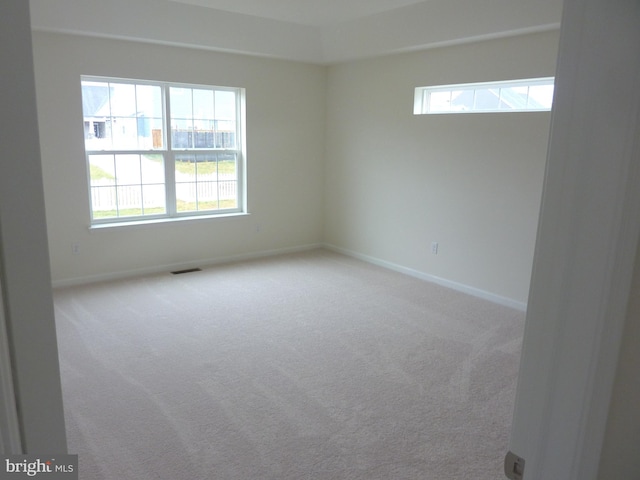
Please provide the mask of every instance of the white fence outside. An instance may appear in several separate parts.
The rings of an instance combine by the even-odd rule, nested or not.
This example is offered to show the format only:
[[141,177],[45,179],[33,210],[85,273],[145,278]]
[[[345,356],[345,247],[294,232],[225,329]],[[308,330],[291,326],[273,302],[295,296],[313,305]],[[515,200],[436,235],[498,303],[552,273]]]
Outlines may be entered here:
[[[92,211],[106,211],[119,209],[151,208],[165,205],[165,189],[163,184],[114,186],[111,180],[93,182],[91,190]],[[186,202],[206,202],[222,200],[232,200],[237,198],[237,182],[234,175],[217,175],[213,174],[198,176],[198,183],[191,175],[188,179],[177,179],[176,188],[176,199]]]

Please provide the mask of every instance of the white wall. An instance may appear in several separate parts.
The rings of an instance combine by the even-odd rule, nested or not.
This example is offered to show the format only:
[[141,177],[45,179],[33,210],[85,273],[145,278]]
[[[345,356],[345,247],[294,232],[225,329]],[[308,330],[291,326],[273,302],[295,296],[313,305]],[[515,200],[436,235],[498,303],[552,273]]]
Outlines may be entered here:
[[[558,40],[557,31],[346,63],[329,67],[328,88],[325,219],[325,241],[340,248],[454,282],[523,304],[527,298],[546,155],[550,116],[549,112],[421,116],[412,115],[414,88],[418,86],[524,78],[554,75]],[[438,255],[430,254],[431,241],[440,242]]]
[[367,16],[336,24],[322,31],[326,59],[334,63],[359,58],[379,56],[383,54],[413,51],[423,48],[474,42],[491,38],[511,37],[516,34],[520,34],[559,29],[563,0],[512,1],[508,0],[475,0],[471,2],[463,0],[428,0],[397,8],[380,14]]
[[[15,394],[21,439],[14,435],[5,445],[7,431],[3,431],[5,453],[66,453],[66,437],[65,433],[47,244],[40,152],[37,140],[37,118],[28,3],[21,0],[9,0],[0,3],[0,63],[2,70],[0,77],[0,153],[0,269],[2,306],[7,328],[7,343],[10,348],[10,365],[3,364],[3,378],[7,379],[7,370],[12,372],[13,388],[0,389],[3,395]],[[14,398],[0,399],[0,406],[7,410]],[[3,351],[0,356],[5,363],[7,359]],[[0,423],[8,427],[5,417]]]
[[[640,233],[640,94],[638,87],[640,61],[636,48],[640,43],[640,3],[635,0],[566,0],[560,38],[554,107],[542,203],[509,449],[526,460],[525,479],[593,480],[597,478],[608,417],[612,419],[608,449],[609,461],[628,463],[617,470],[609,469],[603,473],[629,472],[600,478],[638,478],[638,431],[629,436],[616,428],[621,420],[630,423],[631,430],[638,429],[637,390],[629,389],[629,399],[622,399],[624,389],[616,392],[618,404],[610,402],[617,368],[620,381],[638,384],[637,352],[618,361],[622,340],[628,333],[626,348],[637,349],[638,343],[632,318],[638,314],[632,289],[639,287],[632,280]],[[635,396],[637,402],[632,406],[625,404]],[[625,445],[632,438],[636,445]]]
[[[186,4],[167,0],[89,0],[30,0],[33,29],[78,34],[89,34],[98,37],[148,41],[154,43],[273,57],[304,61],[321,61],[323,57],[320,30],[314,27]],[[547,7],[550,11],[545,17],[558,21],[552,8]]]
[[[315,63],[328,63],[446,44],[467,42],[544,30],[559,28],[562,0],[513,1],[507,0],[429,0],[379,13],[365,14],[384,8],[384,2],[371,2],[375,6],[359,12],[346,2],[334,16],[336,23],[328,21],[321,8],[306,7],[290,8],[295,3],[289,0],[286,14],[270,6],[272,2],[236,2],[237,11],[253,11],[252,15],[230,12],[165,0],[29,0],[32,11],[32,26],[38,30],[92,35],[106,38],[135,39],[159,43],[265,56]],[[285,22],[257,16],[261,13],[273,18],[281,17]],[[259,3],[268,5],[261,9]],[[365,17],[356,18],[359,13]]]
[[[322,199],[326,81],[326,68],[307,64],[155,45],[50,33],[34,32],[34,55],[45,192],[53,280],[58,284],[128,272],[157,270],[165,267],[210,262],[231,257],[316,244],[322,241]],[[89,211],[83,139],[80,81],[81,74],[245,87],[247,95],[248,176],[249,216],[222,219],[89,231]],[[71,245],[74,241],[80,244],[80,255],[72,255]]]
[[[39,32],[34,32],[34,52],[52,274],[57,285],[92,278],[210,262],[233,257],[324,242],[500,297],[522,305],[526,302],[543,175],[550,115],[546,113],[445,116],[413,116],[413,88],[425,85],[554,75],[558,32],[548,32],[334,65],[329,67],[148,44]],[[83,143],[79,78],[83,74],[240,86],[247,88],[249,201],[250,216],[210,221],[90,231]],[[440,243],[439,255],[431,255],[429,245],[433,240]],[[71,243],[80,243],[80,255],[72,255]]]
[[621,349],[611,403],[598,478],[602,480],[633,478],[637,478],[640,469],[637,461],[637,457],[640,447],[640,384],[638,380],[640,360],[640,244],[635,263],[635,268],[625,327],[622,337]]

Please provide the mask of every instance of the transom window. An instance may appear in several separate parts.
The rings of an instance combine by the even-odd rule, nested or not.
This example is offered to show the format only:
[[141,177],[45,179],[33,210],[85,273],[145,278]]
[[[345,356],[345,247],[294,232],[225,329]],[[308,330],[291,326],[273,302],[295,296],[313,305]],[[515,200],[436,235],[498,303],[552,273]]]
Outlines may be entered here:
[[534,79],[436,86],[428,87],[419,87],[415,89],[414,104],[414,114],[442,114],[463,113],[549,111],[552,106],[554,83],[554,77],[547,77]]
[[85,138],[92,220],[93,224],[147,220],[200,215],[221,215],[244,211],[244,165],[243,144],[244,89],[238,88],[175,84],[82,76],[81,80]]

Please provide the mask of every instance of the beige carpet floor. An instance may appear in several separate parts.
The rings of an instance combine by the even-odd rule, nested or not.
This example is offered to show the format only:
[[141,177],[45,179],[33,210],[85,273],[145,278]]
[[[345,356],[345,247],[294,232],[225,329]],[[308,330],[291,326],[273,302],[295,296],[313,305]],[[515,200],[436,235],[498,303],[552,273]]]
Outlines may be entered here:
[[113,479],[352,480],[493,480],[503,478],[502,461],[507,449],[525,314],[324,250],[313,251],[205,268],[200,272],[177,275],[165,274],[54,290],[55,306],[70,453],[79,454],[81,480]]

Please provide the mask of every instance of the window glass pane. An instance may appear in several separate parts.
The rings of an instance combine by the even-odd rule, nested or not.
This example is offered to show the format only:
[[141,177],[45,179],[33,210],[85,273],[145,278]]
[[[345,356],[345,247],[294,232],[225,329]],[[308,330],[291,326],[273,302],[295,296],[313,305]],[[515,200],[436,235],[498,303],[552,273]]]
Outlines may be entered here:
[[105,82],[81,81],[83,110],[85,146],[88,149],[98,150],[111,148],[111,139],[110,120],[111,114],[109,98],[110,96],[109,84]]
[[136,85],[137,115],[140,116],[150,118],[162,118],[163,114],[161,89],[159,86],[141,85]]
[[210,90],[193,89],[193,108],[194,112],[193,117],[197,119],[207,119],[214,120],[214,92]]
[[137,120],[135,117],[111,117],[111,129],[113,141],[113,148],[122,150],[127,149],[136,149],[138,145],[137,138],[137,133],[138,129]]
[[118,185],[133,184],[141,184],[141,174],[140,155],[116,155],[115,159],[116,167],[116,180]]
[[536,109],[551,109],[553,99],[554,85],[539,85],[535,86],[531,86],[529,90],[529,108]]
[[218,174],[219,180],[237,180],[237,161],[236,154],[232,153],[224,154],[220,153],[218,157]]
[[197,183],[198,195],[198,211],[217,209],[218,207],[218,182],[205,181]]
[[529,86],[515,86],[513,87],[500,88],[500,102],[499,109],[516,110],[523,110],[527,108]]
[[[231,150],[237,149],[239,143],[237,91],[225,88],[177,86],[82,78],[84,133],[91,200],[92,216],[96,220],[147,215],[167,215],[168,211],[187,212],[201,212],[240,207],[237,195],[239,174],[238,155]],[[166,189],[166,161],[171,161],[176,183],[174,188]],[[168,156],[154,152],[168,147],[167,140],[170,131],[171,147],[177,151]],[[171,110],[171,117],[166,119],[164,115],[165,106]],[[179,152],[198,148],[197,152]],[[110,154],[102,151],[117,151]]]
[[500,92],[500,88],[487,88],[485,89],[476,89],[475,91],[474,110],[497,110],[499,106]]
[[231,149],[236,148],[236,141],[235,122],[230,121],[218,120],[217,124],[215,142],[215,146],[218,148],[229,148]]
[[166,200],[165,185],[143,185],[142,187],[144,215],[153,215],[166,213]]
[[141,177],[142,183],[146,184],[159,183],[164,184],[165,180],[164,163],[163,155],[154,155],[148,154],[141,156]]
[[460,85],[425,87],[415,88],[414,107],[414,114],[472,112],[550,110],[552,105],[554,77],[523,80],[515,80],[476,84],[472,83]]
[[89,155],[89,166],[90,186],[104,186],[115,185],[115,172],[114,155]]
[[440,92],[431,92],[429,99],[429,110],[434,113],[441,112],[445,112],[450,111],[451,107],[451,91],[442,91]]
[[175,149],[184,149],[193,147],[193,127],[192,120],[180,120],[172,119],[172,147]]
[[223,181],[219,183],[219,188],[220,208],[223,209],[237,208],[237,182],[233,181]]
[[136,98],[135,85],[131,84],[124,84],[110,83],[110,95],[111,115],[121,117],[136,117]]
[[136,85],[136,96],[137,106],[136,113],[137,117],[138,149],[145,149],[162,148],[162,119],[163,113],[161,88],[158,86]]
[[170,89],[170,98],[171,118],[193,119],[192,100],[192,89],[188,88],[172,87]]
[[474,97],[474,90],[469,89],[465,90],[455,90],[451,91],[451,104],[450,111],[470,111],[473,109]]
[[156,118],[151,120],[151,147],[145,147],[143,148],[162,149],[164,146],[164,127],[162,118]]
[[118,216],[117,205],[117,201],[116,186],[112,187],[91,187],[91,197],[92,215],[94,219],[112,218]]
[[143,215],[150,215],[166,213],[166,199],[164,167],[164,159],[162,155],[141,155],[140,159],[141,165],[141,174],[143,202]]
[[215,148],[214,137],[214,130],[212,125],[202,125],[202,123],[200,127],[196,126],[193,133],[194,143],[194,148]]
[[[199,153],[197,154],[182,154],[176,155],[176,188],[178,200],[178,211],[182,212],[216,210],[220,208],[237,208],[237,163],[235,154],[217,153]],[[224,198],[220,195],[223,188]],[[228,206],[222,207],[223,203]]]
[[158,86],[140,85],[117,83],[82,81],[85,145],[88,150],[127,149],[145,149],[162,148],[164,143],[163,124],[162,89]]
[[230,120],[235,122],[236,116],[236,94],[232,91],[215,91],[215,118],[221,120]]
[[197,211],[197,202],[196,183],[194,182],[190,183],[176,182],[176,206],[178,212],[188,212]]
[[84,125],[85,141],[85,148],[89,150],[104,150],[112,148],[111,133],[111,122],[110,118],[100,117],[85,117]]
[[140,185],[125,185],[117,187],[117,196],[118,216],[127,216],[142,215],[142,190]]
[[138,149],[143,150],[162,149],[164,142],[163,136],[162,119],[160,118],[138,117],[137,121],[138,143]]
[[142,149],[148,149],[152,148],[152,142],[151,123],[153,119],[143,116],[137,116],[137,132],[138,136],[137,141],[137,148]]
[[164,163],[163,156],[150,154],[146,155],[131,154],[105,155],[89,155],[92,211],[94,219],[141,215],[151,215],[161,213],[166,213],[166,196],[164,180]]
[[111,116],[109,101],[109,85],[107,82],[83,81],[81,83],[82,94],[83,112],[84,117],[92,117],[97,116],[104,117]]
[[215,120],[209,119],[200,119],[196,118],[193,122],[194,128],[195,130],[208,131],[212,131],[214,130]]
[[198,181],[216,181],[218,174],[217,170],[218,168],[217,158],[218,154],[212,153],[214,154],[199,154],[196,156],[197,162],[197,173]]
[[195,181],[196,177],[196,164],[195,155],[191,154],[180,154],[175,156],[175,177],[177,182],[182,182]]

